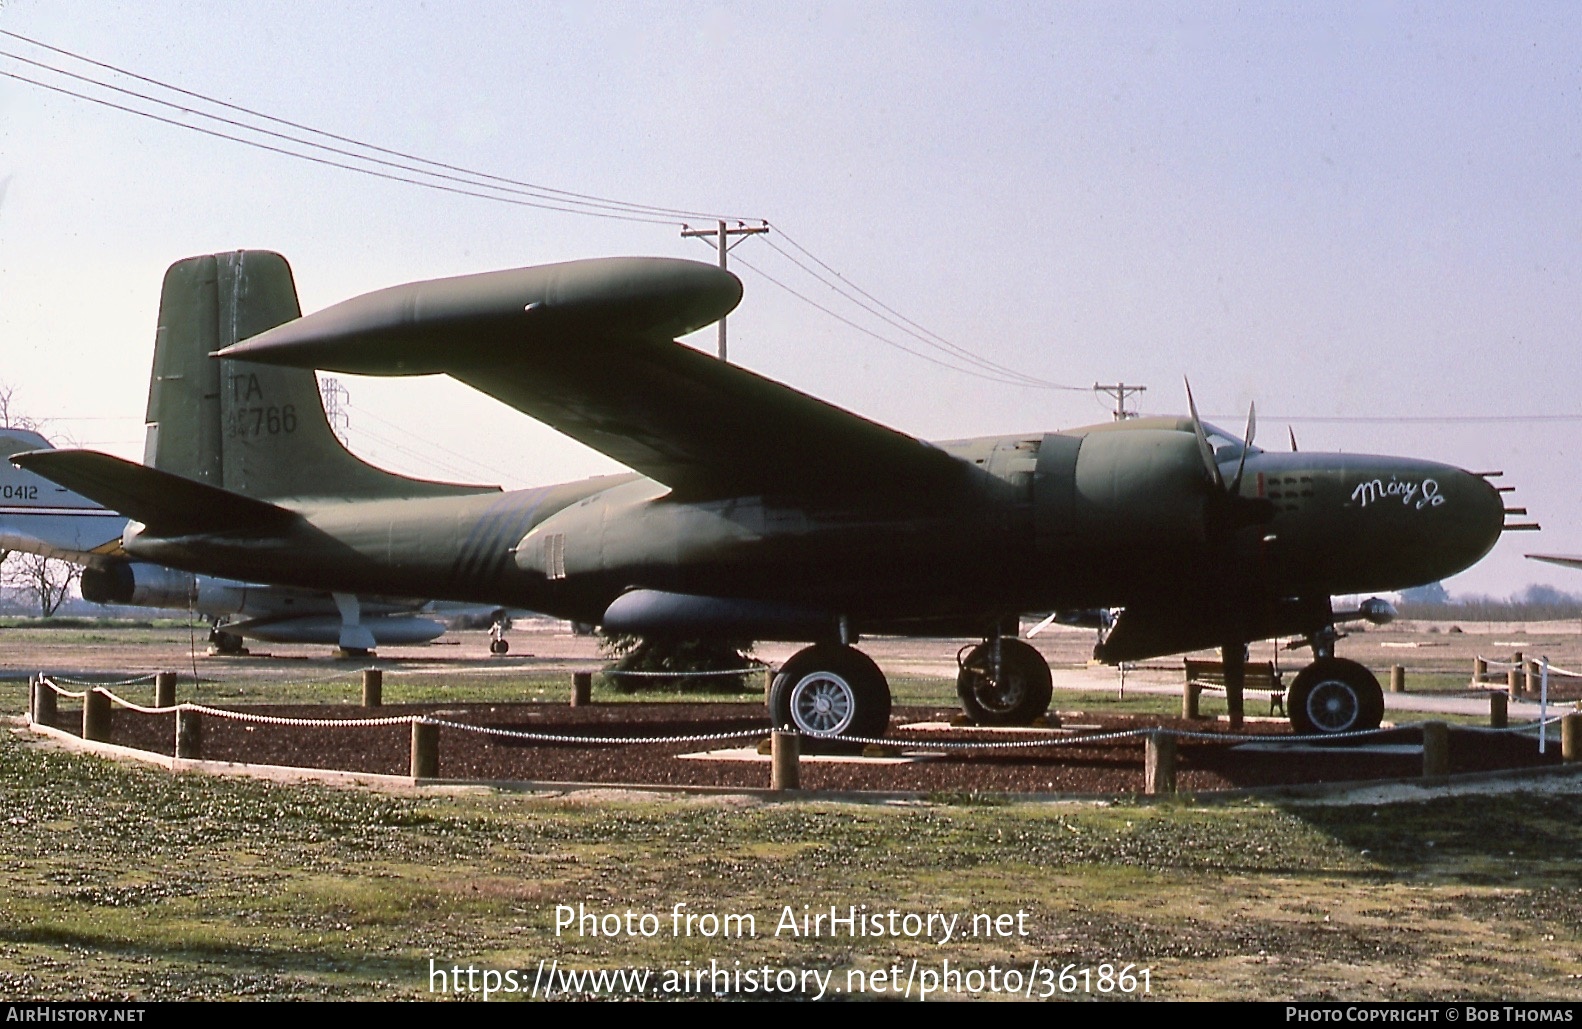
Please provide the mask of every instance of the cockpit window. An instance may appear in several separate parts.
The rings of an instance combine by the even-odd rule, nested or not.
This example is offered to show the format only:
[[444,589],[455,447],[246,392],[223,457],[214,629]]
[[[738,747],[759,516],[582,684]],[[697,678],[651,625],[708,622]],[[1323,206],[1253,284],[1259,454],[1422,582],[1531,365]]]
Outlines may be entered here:
[[[1243,449],[1243,444],[1241,439],[1211,424],[1204,423],[1204,429],[1216,463],[1223,463],[1239,460]],[[1254,446],[1248,449],[1249,456],[1261,453],[1260,448]]]

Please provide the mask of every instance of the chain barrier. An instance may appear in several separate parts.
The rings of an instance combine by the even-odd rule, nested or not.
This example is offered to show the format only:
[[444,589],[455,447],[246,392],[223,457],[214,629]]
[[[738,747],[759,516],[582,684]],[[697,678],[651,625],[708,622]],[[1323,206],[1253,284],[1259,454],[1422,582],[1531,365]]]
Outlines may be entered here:
[[705,742],[762,737],[771,730],[767,728],[735,731],[727,733],[662,737],[592,737],[555,735],[474,725],[422,716],[419,721],[445,728],[482,734],[542,742],[575,743],[606,745],[623,745],[639,743],[662,744]]
[[607,676],[661,677],[675,678],[684,677],[733,676],[761,673],[770,666],[763,664],[735,670],[719,670],[684,672],[680,671],[649,671],[602,669],[595,673]]
[[50,680],[71,685],[85,686],[90,688],[101,687],[110,687],[134,685],[139,683],[156,681],[156,674],[146,674],[141,676],[126,679],[111,681],[78,680],[62,676],[46,676]]
[[[1530,664],[1539,664],[1534,659],[1526,658],[1520,662],[1484,658],[1480,654],[1477,659],[1483,662],[1485,666],[1490,668],[1499,667],[1508,669],[1513,668],[1523,669]],[[1565,669],[1551,664],[1549,670],[1551,674],[1575,678],[1582,678],[1582,672]]]
[[[370,728],[421,723],[459,731],[538,742],[590,745],[683,744],[763,737],[773,727],[709,734],[657,737],[601,737],[540,733],[469,724],[423,715],[407,715],[372,718],[306,718],[257,714],[188,703],[164,707],[149,707],[130,702],[102,686],[96,686],[112,701],[129,710],[154,715],[188,711],[223,719],[270,725],[325,728],[350,727]],[[1184,740],[1224,743],[1303,743],[1361,739],[1420,729],[1428,722],[1404,723],[1395,727],[1309,735],[1199,732],[1159,728],[1053,736],[1029,740],[973,741],[821,736],[788,728],[800,737],[890,748],[906,746],[922,749],[956,751],[1017,750],[1065,746],[1079,746],[1164,735]],[[1564,714],[1503,728],[1456,724],[1453,728],[1490,734],[1539,732],[1564,719]],[[49,677],[41,674],[38,681],[71,700],[84,698],[89,691],[75,692],[64,690]]]
[[105,694],[109,699],[125,708],[144,714],[166,714],[175,712],[181,709],[184,705],[174,705],[162,707],[147,707],[124,699],[105,687],[98,687],[99,691]]
[[377,727],[411,723],[426,720],[421,716],[413,715],[391,716],[376,718],[314,719],[264,715],[230,710],[189,703],[178,705],[179,709],[230,720],[254,722],[271,725],[307,727]]
[[69,699],[84,699],[89,691],[85,690],[77,692],[67,690],[58,685],[49,677],[40,675],[40,681],[54,691],[57,695],[65,697]]
[[280,685],[312,685],[358,679],[365,671],[378,670],[376,666],[370,666],[366,668],[346,671],[330,675],[310,678],[298,678],[292,677],[270,680],[271,684]]

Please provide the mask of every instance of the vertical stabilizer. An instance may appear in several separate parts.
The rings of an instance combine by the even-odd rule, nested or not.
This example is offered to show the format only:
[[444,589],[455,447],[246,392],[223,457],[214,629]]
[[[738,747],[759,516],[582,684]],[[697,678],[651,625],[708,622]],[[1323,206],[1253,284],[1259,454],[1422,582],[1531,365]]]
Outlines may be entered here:
[[210,358],[215,351],[301,316],[291,271],[283,256],[267,251],[240,251],[185,259],[171,266],[164,279],[150,386],[144,464],[254,498],[359,499],[457,495],[492,491],[495,487],[456,485],[409,478],[376,468],[348,452],[330,428],[313,371]]

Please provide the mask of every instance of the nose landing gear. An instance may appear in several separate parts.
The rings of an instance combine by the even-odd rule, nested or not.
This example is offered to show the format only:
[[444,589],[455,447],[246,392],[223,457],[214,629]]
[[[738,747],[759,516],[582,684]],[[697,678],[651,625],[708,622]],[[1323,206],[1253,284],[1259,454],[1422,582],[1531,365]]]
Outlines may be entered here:
[[1326,734],[1368,730],[1379,727],[1384,713],[1383,692],[1377,679],[1368,669],[1354,661],[1327,656],[1316,660],[1297,675],[1289,691],[1288,706],[1293,729],[1300,734]]

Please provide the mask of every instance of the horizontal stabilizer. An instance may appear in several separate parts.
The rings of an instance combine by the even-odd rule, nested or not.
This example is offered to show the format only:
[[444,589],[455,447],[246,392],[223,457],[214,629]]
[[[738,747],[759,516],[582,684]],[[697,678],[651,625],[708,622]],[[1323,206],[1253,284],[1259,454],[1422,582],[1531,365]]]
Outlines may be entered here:
[[15,454],[11,462],[100,503],[144,525],[154,535],[173,536],[240,529],[281,529],[298,517],[294,512],[281,507],[91,450],[46,450]]

